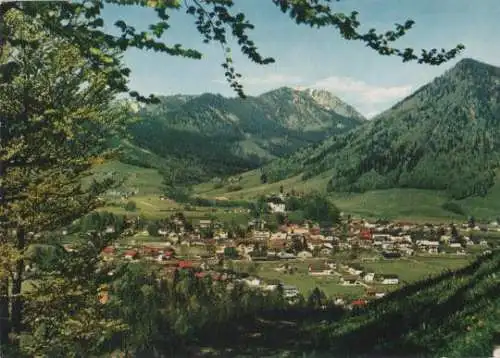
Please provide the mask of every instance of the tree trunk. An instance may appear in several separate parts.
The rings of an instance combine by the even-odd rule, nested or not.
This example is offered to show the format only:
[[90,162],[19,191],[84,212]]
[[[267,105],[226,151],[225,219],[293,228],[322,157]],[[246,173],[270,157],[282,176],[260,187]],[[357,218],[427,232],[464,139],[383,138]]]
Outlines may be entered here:
[[[0,350],[8,344],[8,338],[10,331],[9,302],[9,280],[8,277],[0,280]],[[1,156],[3,156],[4,138],[6,123],[2,113],[0,113],[0,211],[0,245],[4,243],[7,234],[6,227],[7,219],[4,215],[5,205],[5,192],[3,183],[3,179],[5,174],[5,163]],[[3,2],[0,6],[0,59],[3,63],[3,52],[6,41],[5,40],[4,15],[10,6]]]
[[[23,299],[21,295],[24,272],[24,259],[22,258],[16,262],[16,264],[11,294],[12,294],[11,319],[12,317],[12,329],[13,333],[17,335],[21,333],[22,325]],[[26,245],[26,241],[25,232],[24,228],[18,228],[16,233],[17,237],[17,248],[22,255]]]
[[2,348],[8,345],[8,339],[10,331],[9,301],[9,281],[8,277],[0,280],[0,352],[2,352]]

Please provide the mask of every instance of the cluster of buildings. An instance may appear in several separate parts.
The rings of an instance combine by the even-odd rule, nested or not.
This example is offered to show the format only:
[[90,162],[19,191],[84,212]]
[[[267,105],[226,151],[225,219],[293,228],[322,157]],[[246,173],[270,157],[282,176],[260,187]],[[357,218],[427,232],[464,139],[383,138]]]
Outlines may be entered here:
[[[402,283],[397,275],[393,274],[382,275],[352,263],[344,264],[330,260],[338,252],[364,252],[373,258],[387,260],[418,254],[467,254],[467,249],[471,247],[487,249],[490,243],[473,235],[475,231],[500,231],[500,226],[495,225],[476,227],[466,224],[456,227],[448,225],[416,224],[401,222],[369,222],[365,220],[348,220],[338,227],[327,229],[311,224],[297,225],[289,224],[283,225],[273,232],[269,230],[257,229],[248,230],[244,237],[229,238],[229,234],[220,223],[206,219],[198,221],[190,231],[184,229],[182,220],[177,220],[171,228],[160,227],[157,233],[157,241],[146,244],[140,239],[129,241],[127,245],[110,246],[103,250],[102,255],[107,259],[114,259],[118,258],[132,261],[147,260],[162,265],[164,271],[168,276],[177,270],[192,269],[199,278],[210,276],[214,281],[241,282],[250,287],[267,291],[271,291],[281,285],[285,297],[291,301],[299,295],[299,291],[296,287],[274,280],[268,280],[247,274],[244,278],[228,268],[226,259],[248,261],[275,261],[277,265],[276,270],[290,273],[294,271],[294,263],[307,260],[310,264],[307,268],[307,274],[316,277],[331,277],[339,285],[364,287],[366,298],[378,298],[384,296],[386,291],[379,287],[399,285]],[[212,238],[203,237],[203,229],[213,228]],[[352,306],[367,304],[364,298],[347,304]],[[340,298],[338,304],[346,304]],[[146,231],[139,235],[149,235]]]
[[[288,224],[280,226],[277,231],[252,229],[247,231],[244,237],[231,237],[222,224],[207,219],[199,221],[191,232],[185,231],[182,221],[176,220],[174,228],[159,228],[157,234],[158,240],[149,251],[154,252],[158,260],[168,260],[170,252],[182,249],[188,253],[192,247],[205,252],[211,256],[221,258],[230,251],[232,259],[255,260],[269,260],[327,258],[338,252],[347,251],[359,252],[363,250],[388,259],[419,254],[453,254],[466,255],[468,248],[474,247],[486,249],[489,245],[488,241],[467,233],[476,228],[463,227],[459,230],[450,226],[428,224],[424,225],[385,222],[373,223],[363,220],[352,220],[340,227],[325,229],[307,223],[303,225]],[[124,257],[133,258],[144,255],[142,240],[132,241],[126,251],[118,250]],[[203,230],[207,228],[213,228],[212,238],[203,237]],[[150,235],[146,230],[139,235]]]

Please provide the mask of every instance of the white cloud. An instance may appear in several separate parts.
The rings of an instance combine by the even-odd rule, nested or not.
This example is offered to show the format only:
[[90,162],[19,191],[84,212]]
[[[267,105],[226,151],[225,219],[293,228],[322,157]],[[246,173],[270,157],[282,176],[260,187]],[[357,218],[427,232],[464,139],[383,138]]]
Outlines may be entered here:
[[[409,85],[397,86],[378,86],[367,83],[363,81],[348,77],[332,76],[319,80],[313,83],[306,81],[300,76],[285,74],[271,74],[267,76],[259,77],[242,76],[241,83],[248,89],[248,93],[252,93],[258,94],[268,90],[284,86],[294,87],[299,89],[314,88],[326,90],[332,93],[351,105],[368,118],[371,118],[383,111],[387,109],[398,101],[407,96],[412,92],[413,86]],[[214,83],[226,84],[226,80],[213,80]]]
[[323,89],[331,92],[346,102],[353,106],[367,118],[371,118],[395,104],[398,101],[409,95],[413,91],[413,86],[409,85],[399,86],[378,86],[369,84],[363,81],[347,77],[332,76],[317,81],[308,87],[313,88]]
[[343,96],[347,96],[351,98],[358,98],[357,102],[364,102],[370,104],[384,103],[400,99],[410,94],[412,90],[412,85],[398,86],[391,86],[387,87],[381,86],[374,86],[362,81],[346,77],[339,77],[333,76],[318,81],[309,87],[325,89],[341,97]]

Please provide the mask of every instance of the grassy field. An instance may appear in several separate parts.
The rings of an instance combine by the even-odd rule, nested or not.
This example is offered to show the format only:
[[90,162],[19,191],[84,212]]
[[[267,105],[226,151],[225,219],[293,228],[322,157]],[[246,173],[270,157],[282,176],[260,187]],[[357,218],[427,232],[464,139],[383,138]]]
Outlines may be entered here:
[[[412,258],[408,258],[393,260],[383,260],[372,262],[359,262],[367,270],[372,270],[377,274],[395,274],[399,276],[401,281],[405,283],[411,283],[440,273],[447,269],[456,269],[465,266],[473,260],[473,256],[454,256],[450,255],[445,257],[441,256],[417,256]],[[299,270],[293,274],[287,274],[274,270],[284,262],[258,262],[256,275],[266,279],[277,279],[287,284],[296,286],[302,294],[306,294],[317,287],[324,291],[329,296],[349,298],[354,298],[363,296],[365,292],[365,287],[361,286],[344,286],[339,283],[339,277],[335,276],[331,277],[313,277],[308,274],[308,266],[311,261],[291,261],[290,264]],[[397,289],[401,285],[373,285],[369,285],[380,291],[385,291]]]
[[[455,222],[464,220],[465,216],[458,215],[445,210],[441,206],[450,199],[442,192],[430,190],[408,189],[391,189],[374,191],[358,194],[350,194],[334,193],[329,195],[342,211],[357,217],[374,218],[382,218],[418,222]],[[149,218],[157,218],[164,217],[166,212],[178,210],[186,211],[188,216],[195,217],[204,217],[211,212],[211,208],[198,207],[193,210],[185,210],[185,206],[169,201],[161,201],[159,197],[163,191],[163,180],[160,174],[154,169],[143,168],[115,161],[111,161],[99,166],[95,169],[96,177],[101,178],[110,173],[115,173],[116,179],[123,179],[123,183],[117,190],[126,191],[138,190],[138,195],[130,199],[136,202],[139,212]],[[203,197],[236,200],[252,200],[260,195],[278,192],[282,185],[287,192],[293,190],[305,192],[316,191],[325,191],[330,176],[328,172],[316,177],[303,181],[299,175],[276,183],[264,184],[260,183],[260,173],[257,169],[243,174],[241,179],[238,183],[243,189],[236,191],[229,191],[227,186],[215,189],[213,183],[209,182],[197,185],[193,188],[195,194]],[[472,215],[479,219],[494,219],[500,216],[500,183],[496,183],[485,198],[473,197],[456,202],[463,208],[467,215]],[[227,218],[232,213],[226,213],[224,209],[217,209],[215,215]],[[123,209],[116,207],[109,207],[110,211],[124,213]],[[120,200],[112,197],[107,198],[113,200]]]
[[[329,195],[339,208],[345,212],[356,216],[370,218],[383,218],[419,222],[444,222],[461,221],[469,215],[485,219],[494,219],[500,216],[500,182],[497,182],[485,197],[471,197],[456,202],[465,210],[466,216],[456,214],[443,209],[442,205],[451,199],[444,192],[433,190],[409,189],[394,189],[370,191],[365,193],[333,193]],[[215,190],[213,183],[206,183],[195,186],[195,192],[199,195],[210,198],[217,197],[224,197],[228,199],[253,199],[260,195],[278,192],[282,185],[287,192],[292,190],[304,192],[316,191],[325,191],[330,176],[328,172],[304,181],[299,175],[279,182],[268,184],[260,183],[260,171],[252,171],[243,174],[239,185],[243,188],[237,191],[229,192],[227,186]]]
[[450,255],[446,256],[417,256],[412,258],[408,258],[393,260],[382,260],[374,262],[365,262],[359,263],[367,270],[373,270],[373,272],[380,274],[395,274],[399,276],[400,280],[409,283],[431,276],[438,274],[444,270],[449,269],[456,269],[467,265],[473,258],[470,256],[455,256]]

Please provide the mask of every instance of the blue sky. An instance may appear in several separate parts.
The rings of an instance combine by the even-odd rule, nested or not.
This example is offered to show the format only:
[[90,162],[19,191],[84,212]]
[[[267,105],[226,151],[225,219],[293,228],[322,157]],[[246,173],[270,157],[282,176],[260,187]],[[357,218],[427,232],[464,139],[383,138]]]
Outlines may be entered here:
[[[436,67],[425,65],[403,63],[397,58],[382,57],[359,43],[343,40],[333,28],[319,30],[297,25],[275,7],[271,0],[235,0],[236,5],[256,27],[250,34],[263,55],[274,57],[277,63],[265,66],[255,65],[239,53],[236,44],[233,48],[233,57],[238,71],[243,74],[242,82],[248,95],[256,95],[283,86],[299,88],[315,87],[328,90],[354,106],[362,113],[370,117],[386,109],[419,87],[450,68],[456,61]],[[414,28],[402,39],[398,41],[398,47],[427,48],[450,48],[459,43],[466,44],[466,50],[460,58],[469,57],[495,65],[500,66],[500,45],[497,38],[500,30],[500,0],[342,0],[331,4],[339,11],[358,10],[364,29],[376,28],[385,31],[393,28],[395,22],[403,23],[409,17],[416,22]],[[219,93],[228,96],[235,95],[225,82],[220,64],[223,60],[222,50],[218,44],[205,45],[195,27],[193,17],[186,15],[184,9],[171,13],[171,27],[163,38],[169,44],[179,43],[199,50],[205,55],[200,61],[172,57],[162,54],[133,50],[126,52],[125,61],[132,70],[130,87],[145,94],[197,94],[205,92]],[[105,18],[108,24],[122,18],[138,29],[144,29],[155,20],[155,13],[150,9],[137,9],[126,7],[106,9]]]

